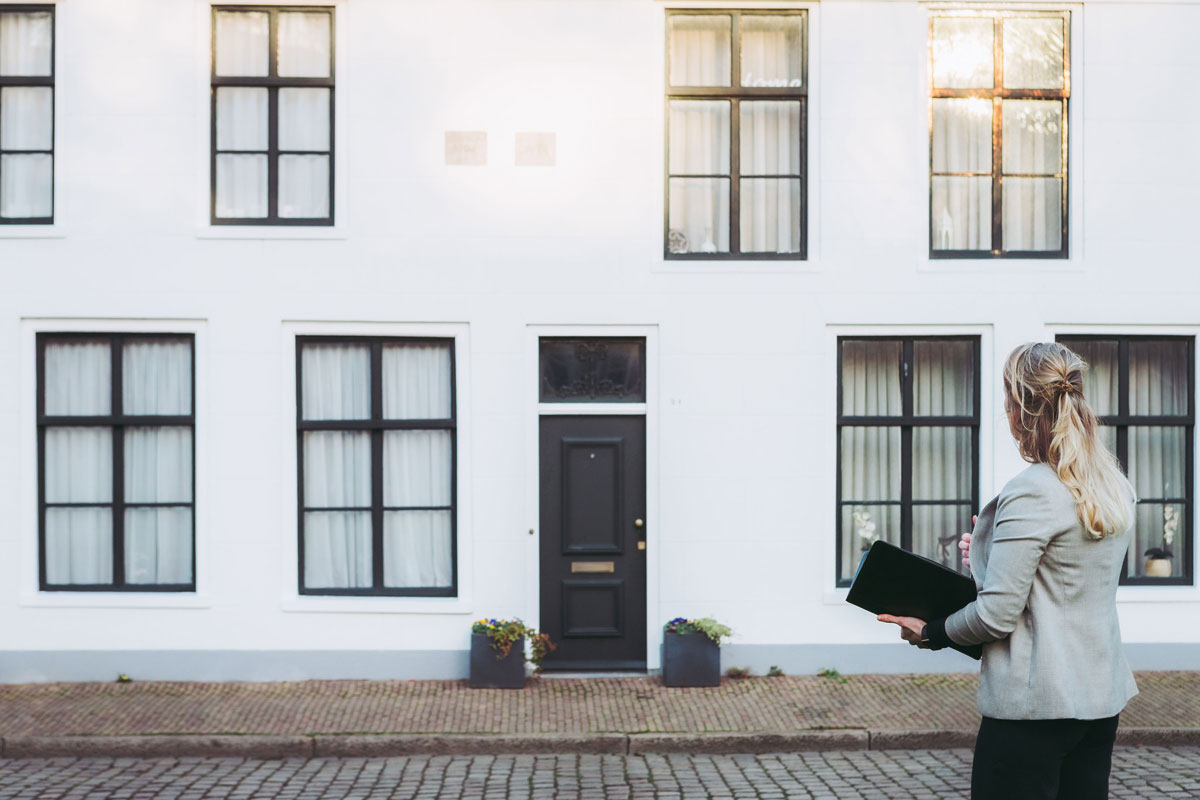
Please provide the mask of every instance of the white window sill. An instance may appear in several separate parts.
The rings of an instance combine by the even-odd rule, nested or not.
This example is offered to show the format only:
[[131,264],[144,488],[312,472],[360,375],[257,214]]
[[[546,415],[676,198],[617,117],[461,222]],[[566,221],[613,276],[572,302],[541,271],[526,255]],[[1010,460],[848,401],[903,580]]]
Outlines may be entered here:
[[456,597],[447,598],[311,596],[290,595],[281,600],[281,609],[288,613],[347,613],[378,614],[426,614],[471,615],[470,598]]
[[0,239],[58,239],[66,237],[66,231],[58,222],[47,225],[32,225],[10,224],[0,225]]
[[917,268],[920,272],[943,273],[1036,273],[1040,274],[1057,273],[1080,273],[1084,271],[1082,259],[1073,256],[1066,259],[1036,258],[956,258],[938,259],[923,257],[917,260]]
[[728,274],[815,273],[821,271],[817,263],[811,260],[787,260],[740,258],[725,260],[694,260],[680,259],[674,260],[662,259],[651,268],[651,272],[657,273],[710,274]]
[[19,603],[22,607],[86,609],[103,608],[138,609],[206,609],[212,607],[211,598],[205,594],[186,593],[146,592],[65,591],[39,592],[22,594]]
[[248,240],[344,240],[348,238],[347,230],[341,226],[252,226],[230,225],[201,225],[196,230],[196,238],[203,239]]

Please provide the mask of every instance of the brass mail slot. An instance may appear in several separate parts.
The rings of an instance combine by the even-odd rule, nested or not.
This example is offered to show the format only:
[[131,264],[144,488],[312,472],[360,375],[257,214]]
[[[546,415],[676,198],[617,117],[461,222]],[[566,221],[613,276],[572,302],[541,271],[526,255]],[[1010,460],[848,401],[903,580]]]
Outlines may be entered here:
[[601,562],[597,561],[593,562],[573,561],[571,564],[571,573],[614,573],[615,569],[614,562],[610,561]]

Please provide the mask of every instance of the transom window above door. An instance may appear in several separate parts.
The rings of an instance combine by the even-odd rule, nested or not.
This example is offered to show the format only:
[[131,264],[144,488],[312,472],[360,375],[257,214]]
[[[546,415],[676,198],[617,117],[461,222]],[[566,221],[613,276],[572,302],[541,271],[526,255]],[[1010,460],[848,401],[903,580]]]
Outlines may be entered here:
[[1070,13],[1065,11],[970,11],[935,11],[930,18],[930,256],[940,258],[1064,258],[1068,257],[1067,127],[1070,86]]
[[646,398],[645,338],[598,337],[590,338],[562,337],[541,337],[539,344],[539,402],[544,403],[593,403],[597,402],[644,403]]
[[670,259],[804,259],[806,250],[807,14],[802,10],[704,10],[667,11],[666,179],[666,229],[664,233],[664,257]]

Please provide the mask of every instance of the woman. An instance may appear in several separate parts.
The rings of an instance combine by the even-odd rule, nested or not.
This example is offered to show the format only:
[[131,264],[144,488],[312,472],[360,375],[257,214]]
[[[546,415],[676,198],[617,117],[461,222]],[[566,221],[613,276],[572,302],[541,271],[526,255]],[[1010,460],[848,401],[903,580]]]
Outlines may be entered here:
[[1099,438],[1099,422],[1083,396],[1083,360],[1058,343],[1033,343],[1017,347],[1004,366],[1005,411],[1021,454],[1031,465],[1005,485],[999,495],[980,511],[972,534],[963,534],[959,547],[979,590],[975,601],[945,618],[928,620],[880,614],[879,620],[900,625],[902,639],[924,648],[939,649],[951,643],[984,645],[977,702],[983,718],[975,744],[971,800],[1065,800],[1102,800],[1108,797],[1108,780],[1119,713],[1138,689],[1123,652],[1115,602],[1116,589],[1130,542],[1123,534],[1133,521],[1134,492],[1114,457]]

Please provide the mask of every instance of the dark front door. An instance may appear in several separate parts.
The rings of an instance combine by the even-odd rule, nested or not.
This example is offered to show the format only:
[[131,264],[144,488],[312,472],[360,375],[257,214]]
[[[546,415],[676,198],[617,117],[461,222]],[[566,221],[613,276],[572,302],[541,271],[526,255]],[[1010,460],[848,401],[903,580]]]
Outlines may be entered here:
[[644,669],[646,661],[645,458],[645,418],[640,416],[543,416],[540,421],[540,626],[559,647],[545,661],[546,669],[576,670],[597,669]]

